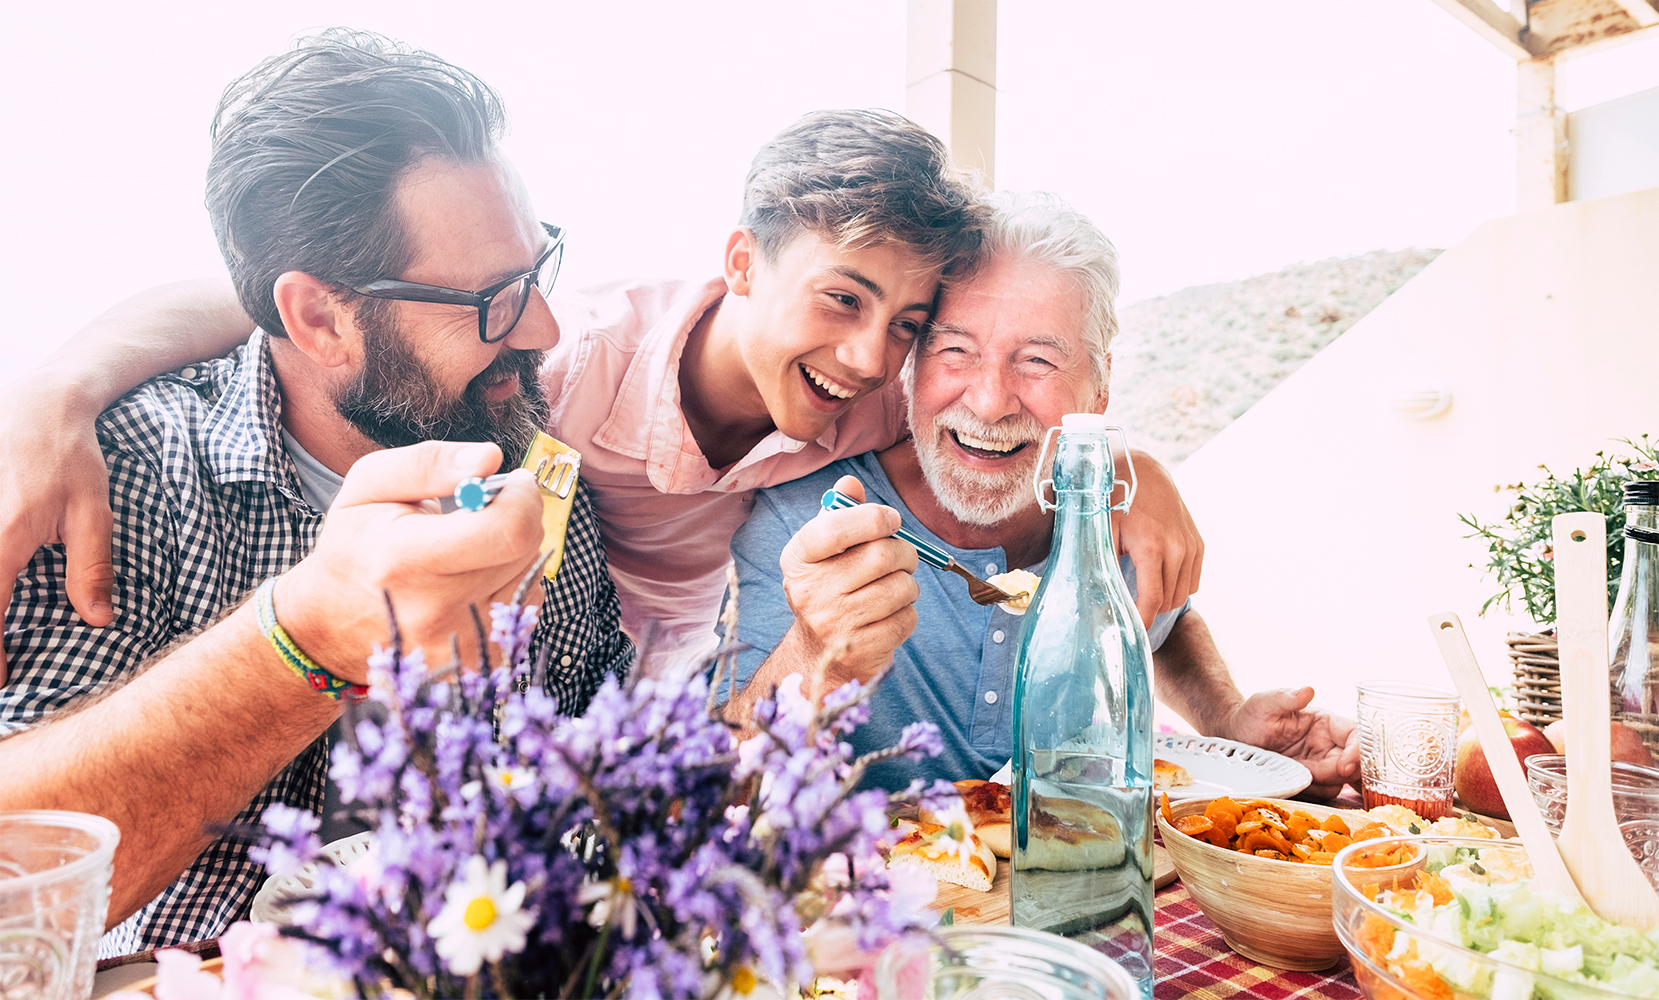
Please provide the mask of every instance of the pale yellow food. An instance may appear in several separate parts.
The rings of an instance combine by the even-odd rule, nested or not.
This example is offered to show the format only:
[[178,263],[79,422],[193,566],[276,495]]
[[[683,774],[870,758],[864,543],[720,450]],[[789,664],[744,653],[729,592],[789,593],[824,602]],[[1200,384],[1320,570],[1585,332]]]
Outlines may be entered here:
[[1162,759],[1155,759],[1153,769],[1154,791],[1164,791],[1176,787],[1194,785],[1194,779],[1187,769],[1173,762]]
[[1039,576],[1023,569],[1015,569],[1008,572],[989,577],[988,582],[1005,592],[1014,595],[1014,599],[999,605],[1011,614],[1023,615],[1028,609],[1032,598],[1041,580]]
[[959,851],[957,843],[944,836],[945,829],[937,824],[901,822],[899,828],[900,837],[889,853],[888,866],[907,865],[918,867],[938,880],[981,891],[989,891],[995,878],[996,858],[990,848],[975,834],[967,834],[970,850],[965,860]]

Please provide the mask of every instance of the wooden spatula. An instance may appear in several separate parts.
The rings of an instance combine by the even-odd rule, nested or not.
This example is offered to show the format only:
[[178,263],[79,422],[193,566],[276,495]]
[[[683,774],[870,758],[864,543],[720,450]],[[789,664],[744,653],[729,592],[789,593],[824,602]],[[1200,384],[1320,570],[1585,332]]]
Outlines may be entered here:
[[1537,888],[1572,899],[1582,898],[1532,797],[1513,746],[1504,729],[1458,616],[1449,612],[1430,616],[1430,627],[1487,758],[1490,771],[1534,870],[1533,883]]
[[1563,710],[1567,731],[1568,806],[1558,842],[1562,857],[1587,903],[1602,918],[1645,931],[1659,923],[1659,897],[1630,853],[1619,830],[1611,792],[1610,705],[1607,634],[1605,519],[1599,512],[1561,514],[1552,518],[1555,588]]

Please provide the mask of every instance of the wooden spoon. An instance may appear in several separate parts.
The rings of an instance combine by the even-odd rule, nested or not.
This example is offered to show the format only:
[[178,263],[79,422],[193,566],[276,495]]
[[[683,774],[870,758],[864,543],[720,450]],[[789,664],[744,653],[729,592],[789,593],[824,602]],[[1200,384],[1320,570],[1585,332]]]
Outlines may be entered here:
[[1556,602],[1563,713],[1566,722],[1568,805],[1558,842],[1563,858],[1590,907],[1605,919],[1645,931],[1659,923],[1659,897],[1630,853],[1618,826],[1611,790],[1610,705],[1607,632],[1605,519],[1599,512],[1560,514],[1552,519]]
[[1528,787],[1512,743],[1504,729],[1458,616],[1450,612],[1429,616],[1430,627],[1484,751],[1493,778],[1534,870],[1533,886],[1575,900],[1583,898],[1549,832]]

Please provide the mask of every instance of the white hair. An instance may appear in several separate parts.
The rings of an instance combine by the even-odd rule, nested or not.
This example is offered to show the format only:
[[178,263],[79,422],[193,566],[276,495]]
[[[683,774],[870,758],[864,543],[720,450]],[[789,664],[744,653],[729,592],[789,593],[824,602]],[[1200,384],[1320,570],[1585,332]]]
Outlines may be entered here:
[[[993,210],[980,257],[981,263],[998,258],[1042,264],[1069,278],[1084,292],[1086,307],[1083,337],[1097,387],[1106,388],[1110,347],[1119,327],[1115,306],[1120,283],[1118,255],[1108,238],[1085,216],[1055,195],[1040,192],[1026,193],[999,192],[991,198]],[[972,280],[968,277],[952,283],[960,284]]]

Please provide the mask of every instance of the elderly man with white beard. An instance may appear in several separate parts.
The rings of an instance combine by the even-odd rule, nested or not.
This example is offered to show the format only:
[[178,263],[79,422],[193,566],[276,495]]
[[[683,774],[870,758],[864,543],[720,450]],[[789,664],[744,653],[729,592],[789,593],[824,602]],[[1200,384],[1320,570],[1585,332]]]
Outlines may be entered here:
[[[747,725],[753,704],[793,672],[809,677],[825,663],[817,697],[854,678],[868,682],[881,675],[869,722],[850,737],[859,752],[891,746],[905,725],[921,719],[939,724],[945,752],[927,761],[885,761],[870,768],[865,783],[899,789],[912,780],[987,778],[1012,756],[1012,688],[1020,617],[973,603],[959,577],[918,568],[916,548],[891,536],[902,522],[982,577],[1023,567],[1042,576],[1050,547],[1052,516],[1037,505],[1031,484],[1044,432],[1068,412],[1106,411],[1118,272],[1115,250],[1090,221],[1051,196],[1023,196],[1001,201],[978,269],[944,293],[934,320],[916,346],[907,376],[911,438],[889,449],[839,461],[816,474],[762,491],[732,547],[741,585],[736,639],[752,647],[741,653],[728,718]],[[1285,753],[1311,768],[1314,795],[1332,795],[1358,774],[1359,741],[1352,722],[1310,706],[1312,687],[1288,688],[1241,696],[1201,617],[1190,603],[1149,622],[1156,696],[1202,733]],[[866,503],[858,508],[824,511],[819,499],[831,485]],[[1132,592],[1135,567],[1126,554],[1120,564]]]

